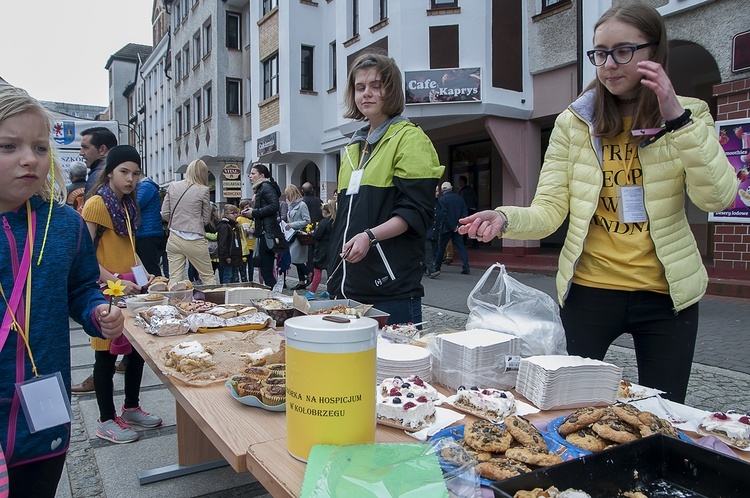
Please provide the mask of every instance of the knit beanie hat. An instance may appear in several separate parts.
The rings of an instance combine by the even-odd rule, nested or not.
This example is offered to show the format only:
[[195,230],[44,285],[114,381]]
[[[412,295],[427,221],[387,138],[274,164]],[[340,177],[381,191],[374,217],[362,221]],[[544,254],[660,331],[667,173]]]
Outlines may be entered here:
[[105,174],[109,174],[119,165],[125,162],[132,162],[136,164],[140,167],[141,165],[141,157],[135,148],[129,145],[119,145],[109,150],[106,159]]

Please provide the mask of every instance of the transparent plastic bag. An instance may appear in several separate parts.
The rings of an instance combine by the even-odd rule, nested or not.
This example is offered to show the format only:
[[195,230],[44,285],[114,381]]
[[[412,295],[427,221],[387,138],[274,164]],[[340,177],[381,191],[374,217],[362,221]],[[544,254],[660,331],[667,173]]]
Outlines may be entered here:
[[[518,337],[522,340],[520,353],[522,357],[541,355],[567,355],[565,334],[560,317],[558,304],[547,294],[524,284],[509,276],[504,265],[496,263],[485,272],[467,298],[467,305],[470,311],[465,329],[483,328],[505,333]],[[495,269],[500,270],[489,292],[483,292],[483,288]]]

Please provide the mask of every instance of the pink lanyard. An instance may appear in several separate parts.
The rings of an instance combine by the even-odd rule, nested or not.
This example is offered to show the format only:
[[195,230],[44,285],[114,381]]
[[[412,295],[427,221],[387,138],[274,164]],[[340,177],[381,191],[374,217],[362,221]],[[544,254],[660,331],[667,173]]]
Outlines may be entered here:
[[[30,262],[32,257],[33,249],[32,244],[36,226],[36,212],[31,212],[31,226],[28,232],[25,248],[21,263],[16,274],[13,289],[3,321],[0,327],[0,351],[2,350],[9,334],[13,319],[11,315],[11,311],[17,313],[26,280],[30,271]],[[6,233],[11,251],[15,250],[15,238],[8,227]],[[27,202],[27,209],[31,208]],[[32,303],[26,303],[28,307]]]

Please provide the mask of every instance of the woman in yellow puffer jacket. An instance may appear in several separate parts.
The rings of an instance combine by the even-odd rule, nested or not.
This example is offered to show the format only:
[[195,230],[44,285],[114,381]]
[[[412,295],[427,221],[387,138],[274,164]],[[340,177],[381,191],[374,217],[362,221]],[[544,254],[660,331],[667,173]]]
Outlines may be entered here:
[[497,236],[528,240],[543,238],[553,233],[569,216],[570,223],[559,261],[557,288],[569,354],[602,359],[613,341],[623,333],[633,335],[640,383],[663,391],[670,400],[685,402],[698,325],[698,302],[706,291],[708,277],[685,213],[685,191],[696,206],[706,211],[721,211],[732,202],[738,190],[734,168],[729,164],[720,145],[706,102],[677,96],[665,69],[669,46],[663,21],[656,9],[638,2],[618,4],[607,11],[595,25],[594,49],[586,52],[598,75],[580,97],[557,118],[531,207],[504,206],[464,218],[459,232],[485,242]]

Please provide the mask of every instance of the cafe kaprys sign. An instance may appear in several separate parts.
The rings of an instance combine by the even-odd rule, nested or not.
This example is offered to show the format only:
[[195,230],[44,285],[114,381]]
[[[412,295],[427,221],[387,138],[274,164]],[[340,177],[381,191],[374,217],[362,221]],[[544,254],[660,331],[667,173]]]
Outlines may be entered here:
[[422,71],[405,71],[405,88],[406,104],[442,103],[465,102],[481,102],[481,75],[480,68],[456,68],[454,69],[426,70]]

